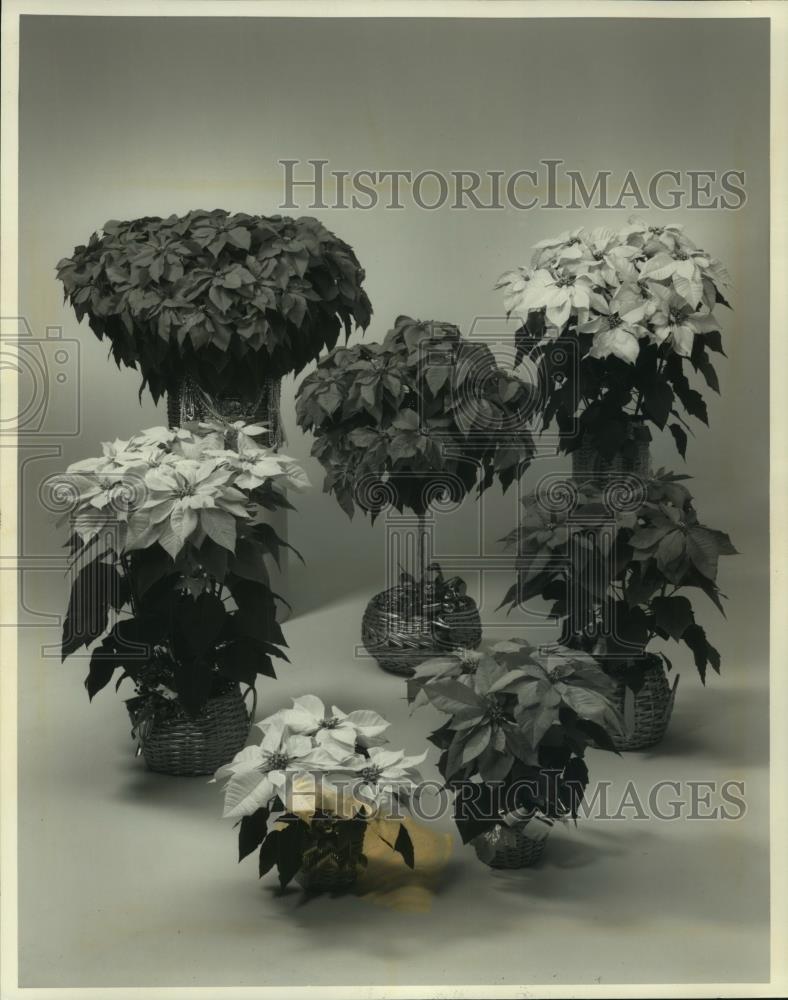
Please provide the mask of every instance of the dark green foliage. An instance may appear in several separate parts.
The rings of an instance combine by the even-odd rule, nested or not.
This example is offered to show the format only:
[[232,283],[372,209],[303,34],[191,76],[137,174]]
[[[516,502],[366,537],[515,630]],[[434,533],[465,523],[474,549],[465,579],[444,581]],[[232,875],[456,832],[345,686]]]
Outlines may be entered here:
[[352,249],[314,218],[269,217],[196,210],[185,215],[106,222],[102,231],[57,264],[58,276],[79,320],[85,316],[98,339],[108,338],[115,362],[140,370],[143,384],[156,401],[186,373],[211,394],[230,392],[252,402],[258,398],[264,379],[300,371],[324,349],[334,347],[343,328],[347,337],[354,325],[366,329],[371,316],[371,305],[362,285],[364,273]]
[[[116,671],[134,681],[139,693],[150,693],[161,683],[175,692],[186,711],[197,714],[218,685],[232,681],[252,685],[259,675],[276,677],[271,657],[287,659],[281,647],[287,644],[276,618],[276,598],[267,583],[263,558],[277,555],[284,543],[267,523],[239,522],[235,555],[206,538],[198,549],[188,542],[175,559],[157,544],[105,562],[98,559],[86,563],[74,580],[63,632],[62,653],[63,659],[100,638],[92,653],[85,685],[91,698],[111,681]],[[110,608],[129,613],[109,627]],[[77,535],[71,542],[77,555],[82,547]]]
[[443,489],[452,500],[459,501],[477,485],[481,492],[497,479],[505,489],[521,476],[535,451],[529,428],[532,392],[524,382],[499,368],[487,345],[465,341],[456,327],[445,323],[416,321],[401,315],[383,342],[336,349],[300,385],[297,396],[297,418],[302,429],[314,431],[316,439],[312,452],[326,469],[324,491],[332,493],[350,517],[357,507],[374,518],[387,500],[400,511],[406,508],[422,514]]
[[641,342],[637,359],[633,365],[612,355],[599,359],[588,354],[594,341],[592,335],[577,332],[575,320],[571,319],[556,339],[543,344],[544,316],[535,311],[515,335],[518,355],[527,355],[536,367],[545,394],[541,429],[548,430],[555,424],[561,436],[559,449],[570,453],[586,440],[605,460],[612,461],[620,455],[626,460],[632,457],[633,439],[639,435],[650,441],[649,423],[659,430],[669,429],[681,457],[685,458],[688,438],[678,406],[688,416],[708,424],[707,408],[701,393],[691,386],[684,368],[689,368],[700,374],[709,388],[718,393],[720,389],[716,372],[708,356],[709,350],[723,354],[720,333],[696,334],[691,358],[685,358],[674,352],[670,345]]
[[[525,497],[523,523],[503,541],[516,550],[521,567],[503,602],[511,609],[537,596],[552,602],[552,615],[564,623],[565,640],[601,656],[639,656],[654,638],[684,642],[691,650],[701,679],[705,681],[707,663],[718,672],[721,658],[697,623],[689,591],[701,590],[723,614],[723,596],[717,584],[719,557],[737,553],[727,533],[699,524],[691,495],[680,477],[660,470],[647,482],[644,500],[638,509],[624,514],[606,506],[601,494],[586,486],[571,516],[550,514],[536,494]],[[599,592],[602,547],[612,527],[615,542],[606,562],[610,569],[603,591]],[[587,525],[600,517],[606,531],[587,531]],[[572,545],[582,531],[584,541],[580,557]],[[596,605],[596,620],[592,622],[581,616]],[[570,595],[585,595],[586,601],[573,600]]]

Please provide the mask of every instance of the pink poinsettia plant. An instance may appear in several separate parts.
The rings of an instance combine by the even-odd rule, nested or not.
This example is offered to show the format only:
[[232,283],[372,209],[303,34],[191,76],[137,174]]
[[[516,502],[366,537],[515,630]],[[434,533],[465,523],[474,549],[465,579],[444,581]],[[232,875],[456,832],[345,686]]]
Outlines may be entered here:
[[224,781],[224,817],[239,820],[239,861],[259,848],[259,876],[276,867],[282,889],[300,873],[321,874],[352,881],[365,860],[363,846],[365,837],[372,833],[384,840],[410,867],[414,866],[413,846],[402,816],[422,780],[418,768],[427,755],[407,756],[403,750],[392,750],[384,746],[389,723],[373,710],[357,710],[347,713],[335,706],[329,708],[315,694],[294,698],[292,708],[281,710],[255,724],[261,733],[260,743],[247,746],[217,772],[214,781]]
[[503,291],[505,310],[521,322],[516,334],[518,359],[527,354],[538,367],[547,396],[542,417],[544,430],[556,422],[562,437],[561,450],[573,451],[586,436],[597,452],[609,461],[633,448],[633,438],[648,432],[647,422],[670,431],[683,457],[687,447],[688,416],[708,423],[706,403],[687,377],[688,369],[701,375],[708,387],[719,393],[719,382],[708,352],[724,353],[716,306],[729,306],[725,294],[731,278],[720,260],[694,244],[679,224],[652,225],[635,218],[617,231],[602,226],[590,231],[580,228],[535,243],[530,264],[502,274],[496,286]]
[[260,446],[254,441],[265,429],[256,425],[198,425],[180,428],[155,427],[102,446],[102,455],[73,463],[56,485],[60,496],[67,498],[71,558],[71,595],[63,631],[63,659],[100,640],[92,650],[86,685],[91,698],[119,672],[118,682],[130,677],[151,712],[158,696],[179,701],[188,712],[198,712],[220,682],[253,684],[258,674],[275,675],[270,657],[283,657],[284,638],[276,618],[276,597],[270,587],[266,558],[277,560],[285,543],[267,521],[269,512],[290,506],[286,492],[306,489],[308,478],[295,460]]
[[577,816],[589,778],[584,756],[588,747],[614,750],[613,736],[621,730],[622,720],[613,703],[613,684],[590,654],[556,644],[539,648],[521,637],[495,643],[483,652],[461,650],[423,662],[408,683],[408,697],[415,706],[428,703],[449,718],[428,738],[441,752],[438,766],[448,788],[455,792],[454,817],[464,844],[488,832],[503,837],[506,829],[528,829],[531,838],[543,839],[553,821]]

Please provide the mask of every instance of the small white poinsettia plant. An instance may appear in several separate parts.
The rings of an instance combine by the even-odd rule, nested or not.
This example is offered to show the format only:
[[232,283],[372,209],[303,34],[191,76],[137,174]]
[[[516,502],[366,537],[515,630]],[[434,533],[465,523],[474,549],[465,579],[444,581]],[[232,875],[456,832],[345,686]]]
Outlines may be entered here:
[[449,718],[428,739],[442,751],[438,766],[447,786],[455,792],[454,818],[464,844],[497,827],[528,827],[530,836],[543,836],[553,821],[577,815],[589,778],[584,756],[587,747],[615,750],[612,737],[621,731],[623,722],[612,701],[613,683],[588,653],[556,644],[542,648],[518,637],[497,643],[484,652],[460,651],[423,662],[409,683],[409,699],[416,705],[428,702]]
[[70,523],[71,595],[63,629],[62,658],[100,641],[92,650],[86,686],[91,698],[119,672],[118,685],[126,676],[136,684],[138,718],[162,708],[161,701],[178,701],[189,713],[197,713],[219,686],[242,682],[252,685],[258,673],[275,676],[271,657],[283,657],[284,638],[276,619],[276,597],[270,587],[266,558],[278,559],[285,544],[266,519],[270,511],[291,506],[286,492],[307,489],[308,479],[296,461],[259,445],[256,440],[265,428],[241,423],[234,425],[196,424],[181,428],[153,427],[127,439],[103,444],[102,455],[73,463],[54,487],[68,509],[64,517]]
[[213,781],[224,781],[224,817],[239,820],[239,861],[259,849],[259,876],[276,867],[282,889],[303,869],[352,872],[365,863],[362,847],[365,835],[372,831],[403,857],[409,868],[414,866],[413,845],[402,821],[421,779],[418,768],[427,755],[407,756],[403,750],[388,749],[384,734],[390,724],[374,710],[358,710],[347,713],[333,705],[330,709],[317,696],[307,695],[293,699],[293,707],[281,710],[256,724],[261,733],[261,743],[247,746],[217,772]]
[[637,218],[617,230],[601,227],[588,231],[582,227],[535,243],[530,264],[504,273],[496,286],[503,291],[505,310],[522,322],[517,332],[518,359],[527,353],[538,366],[547,393],[543,415],[545,429],[555,421],[566,438],[566,450],[572,450],[587,433],[598,452],[608,459],[632,447],[632,417],[669,429],[682,456],[687,449],[688,416],[708,423],[706,403],[687,378],[688,372],[699,372],[708,387],[719,393],[719,382],[708,352],[724,353],[716,306],[729,306],[725,296],[730,280],[726,267],[712,254],[696,246],[679,224],[650,225]]

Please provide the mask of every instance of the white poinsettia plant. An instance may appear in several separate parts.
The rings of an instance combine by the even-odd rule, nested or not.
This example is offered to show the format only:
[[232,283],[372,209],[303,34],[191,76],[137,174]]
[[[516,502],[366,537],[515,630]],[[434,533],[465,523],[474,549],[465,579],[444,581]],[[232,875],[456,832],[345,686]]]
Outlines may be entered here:
[[[153,427],[126,439],[103,444],[102,455],[74,463],[60,479],[57,495],[69,505],[72,590],[63,633],[63,658],[102,638],[92,655],[86,685],[90,698],[108,683],[116,669],[134,681],[145,713],[156,709],[151,693],[175,696],[188,711],[199,712],[215,688],[218,677],[224,684],[241,681],[253,686],[257,674],[275,675],[270,657],[281,656],[285,641],[276,618],[275,596],[269,585],[267,557],[279,561],[281,547],[289,547],[268,522],[269,511],[290,507],[286,492],[307,489],[308,478],[295,460],[256,443],[263,427],[241,423],[233,425],[195,424],[179,428]],[[149,652],[148,657],[130,657],[128,649],[142,644]]]
[[[205,423],[188,428],[153,427],[124,440],[102,443],[102,455],[70,464],[64,484],[74,495],[74,507],[71,514],[75,531],[86,544],[111,525],[114,542],[119,551],[128,552],[158,544],[175,559],[187,541],[198,547],[207,536],[231,551],[234,547],[237,522],[252,519],[261,511],[261,495],[282,494],[287,490],[302,491],[310,486],[306,474],[294,459],[259,445],[254,439],[265,431],[263,427],[240,423],[226,427]],[[237,441],[235,449],[225,446],[230,435]]]
[[[346,852],[360,830],[372,829],[413,868],[413,847],[402,817],[422,781],[418,768],[427,755],[407,756],[404,751],[385,748],[388,722],[373,710],[357,710],[347,713],[335,706],[329,707],[313,694],[294,698],[292,708],[281,710],[255,724],[262,734],[260,743],[247,746],[215,773],[214,781],[224,781],[224,817],[240,820],[239,853],[241,859],[260,847],[260,875],[277,866],[283,887],[306,862],[313,864],[321,842],[326,849],[318,862],[334,864]],[[347,861],[357,862],[350,851]],[[272,816],[277,826],[268,825]]]
[[679,225],[650,225],[635,219],[617,231],[602,226],[588,232],[582,227],[535,243],[531,264],[503,274],[496,286],[503,290],[506,311],[526,321],[533,312],[544,313],[544,336],[557,337],[572,320],[578,333],[594,334],[590,355],[600,358],[613,355],[633,364],[637,360],[641,340],[661,344],[669,342],[677,354],[690,358],[695,336],[720,330],[713,312],[716,305],[724,301],[723,290],[731,283],[727,270],[717,258],[695,246]]
[[609,463],[619,455],[631,460],[637,441],[651,439],[645,421],[671,433],[680,454],[685,457],[691,417],[708,424],[708,411],[703,395],[692,386],[687,374],[697,373],[712,391],[720,392],[719,381],[709,353],[724,354],[720,324],[714,310],[720,305],[730,307],[725,295],[731,279],[722,261],[694,244],[680,224],[651,225],[636,218],[621,228],[574,229],[536,243],[530,264],[504,273],[495,286],[503,291],[505,311],[522,323],[515,334],[518,362],[526,353],[539,369],[539,381],[545,388],[542,411],[543,430],[558,424],[561,450],[572,451],[584,440]]

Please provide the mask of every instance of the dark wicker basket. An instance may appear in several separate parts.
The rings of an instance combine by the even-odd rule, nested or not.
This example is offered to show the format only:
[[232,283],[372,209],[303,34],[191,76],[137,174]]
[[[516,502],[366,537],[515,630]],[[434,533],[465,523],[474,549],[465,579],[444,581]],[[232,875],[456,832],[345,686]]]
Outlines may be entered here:
[[169,427],[174,427],[195,421],[212,421],[220,423],[231,423],[238,420],[262,424],[268,428],[268,432],[259,438],[260,443],[271,448],[279,448],[284,441],[280,410],[281,379],[266,379],[259,399],[252,403],[245,403],[236,397],[230,396],[212,397],[189,378],[184,376],[176,390],[167,393],[167,410]]
[[296,876],[296,880],[307,892],[339,892],[347,889],[356,882],[362,864],[361,860],[365,833],[364,826],[354,827],[345,857],[340,857],[336,851],[316,849],[308,853],[310,860],[299,871]]
[[362,620],[362,643],[383,669],[400,676],[411,677],[420,663],[432,656],[458,648],[477,649],[482,639],[481,619],[475,602],[468,596],[460,597],[449,611],[443,605],[414,601],[412,588],[398,586],[374,595],[366,608]]
[[[159,773],[181,776],[212,775],[221,766],[231,760],[246,743],[254,713],[255,696],[253,687],[247,690],[253,693],[252,710],[248,710],[238,684],[228,691],[210,698],[201,712],[194,718],[188,715],[179,704],[173,702],[137,727],[139,749],[149,769]],[[127,705],[134,727],[137,717],[132,705]]]
[[679,679],[675,678],[672,688],[669,684],[663,663],[659,657],[647,654],[648,662],[644,669],[644,680],[642,687],[635,693],[625,683],[624,676],[629,669],[643,669],[630,663],[619,666],[606,666],[606,672],[615,680],[615,689],[610,699],[625,720],[626,730],[625,735],[612,737],[618,750],[640,750],[659,744],[667,729],[672,711]]
[[[538,862],[544,853],[546,842],[546,836],[539,839],[528,837],[523,830],[513,827],[508,827],[498,824],[490,830],[473,839],[473,845],[478,857],[492,868],[501,869],[519,869],[532,866]],[[489,856],[490,847],[494,852],[490,860]]]
[[644,479],[649,477],[651,464],[650,441],[635,434],[634,425],[631,436],[633,454],[627,458],[619,453],[612,461],[602,457],[591,441],[589,435],[585,435],[579,447],[571,453],[572,463],[572,477],[578,484],[591,479],[603,486],[605,478],[609,476],[628,474]]

